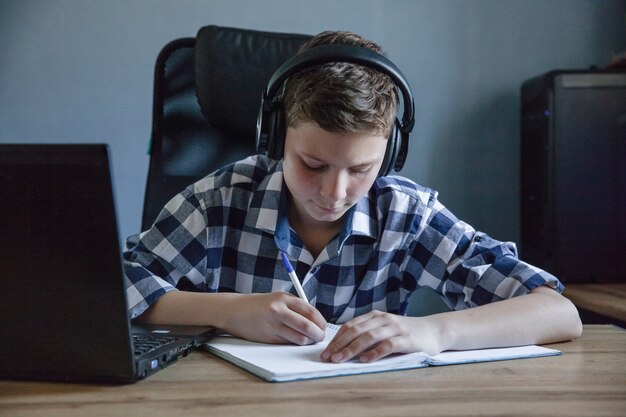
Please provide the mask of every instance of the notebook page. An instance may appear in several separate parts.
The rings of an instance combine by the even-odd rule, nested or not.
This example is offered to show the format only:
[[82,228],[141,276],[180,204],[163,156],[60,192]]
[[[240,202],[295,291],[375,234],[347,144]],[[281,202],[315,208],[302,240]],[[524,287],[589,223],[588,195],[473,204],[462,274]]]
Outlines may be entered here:
[[332,339],[340,327],[328,323],[325,340],[319,343],[305,346],[268,344],[253,342],[229,336],[216,337],[203,346],[206,350],[268,381],[277,382],[346,375],[418,368],[434,365],[447,365],[560,355],[560,351],[533,345],[508,348],[485,349],[465,351],[448,351],[431,357],[421,352],[417,353],[394,355],[384,358],[372,363],[361,363],[356,360],[338,364],[322,362],[320,358],[321,353]]
[[427,357],[427,362],[431,365],[446,365],[470,363],[528,358],[561,355],[559,354],[563,353],[557,350],[534,345],[528,345],[526,346],[485,349],[461,351],[449,351],[436,355]]
[[354,361],[339,364],[322,362],[319,356],[337,332],[338,326],[330,324],[327,328],[325,340],[319,343],[305,346],[264,344],[228,336],[215,337],[204,346],[208,351],[245,369],[268,381],[284,381],[325,377],[416,368],[428,366],[424,361],[425,355],[421,353],[417,353],[402,355],[396,355],[371,363],[366,364]]

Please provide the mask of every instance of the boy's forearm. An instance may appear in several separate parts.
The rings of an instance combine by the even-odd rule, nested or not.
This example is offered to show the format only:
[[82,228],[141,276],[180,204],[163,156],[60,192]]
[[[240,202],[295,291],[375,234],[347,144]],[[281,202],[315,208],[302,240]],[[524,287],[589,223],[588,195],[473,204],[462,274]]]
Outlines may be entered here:
[[173,291],[164,295],[140,317],[141,321],[148,323],[168,324],[209,325],[227,333],[250,340],[267,343],[291,343],[303,345],[323,340],[326,322],[321,314],[312,306],[303,300],[288,293],[280,292],[247,294],[227,293],[204,293]]
[[441,331],[441,343],[443,350],[461,350],[533,344],[543,344],[575,339],[582,333],[582,327],[577,310],[569,300],[547,287],[540,287],[526,295],[470,309],[439,314],[431,317],[437,324]]
[[177,324],[211,326],[222,328],[224,323],[224,316],[227,314],[225,304],[231,299],[240,295],[237,294],[225,293],[203,293],[180,291],[171,291],[162,296],[145,312],[137,318],[137,322],[160,324]]

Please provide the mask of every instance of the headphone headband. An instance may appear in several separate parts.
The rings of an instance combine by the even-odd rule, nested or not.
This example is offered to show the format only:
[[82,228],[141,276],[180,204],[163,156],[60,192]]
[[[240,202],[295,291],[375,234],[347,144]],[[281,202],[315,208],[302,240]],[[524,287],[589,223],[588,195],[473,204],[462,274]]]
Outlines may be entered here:
[[401,93],[404,107],[401,121],[396,117],[390,131],[387,141],[387,147],[378,176],[387,175],[392,169],[398,171],[402,169],[408,153],[409,135],[413,128],[415,121],[414,117],[415,109],[413,96],[408,83],[402,73],[392,62],[382,55],[364,47],[342,44],[332,44],[319,46],[297,54],[285,62],[275,71],[263,93],[257,121],[257,130],[256,139],[257,151],[264,152],[272,159],[281,159],[283,155],[286,132],[282,99],[279,91],[290,76],[305,69],[333,62],[344,62],[364,66],[378,71],[390,77],[396,88]]
[[404,108],[400,129],[404,134],[408,134],[412,131],[415,122],[414,113],[414,102],[410,87],[404,76],[398,67],[384,56],[364,47],[342,44],[332,44],[319,46],[297,54],[281,65],[272,76],[263,95],[263,101],[266,105],[270,105],[277,91],[290,76],[304,69],[332,62],[344,62],[362,65],[376,70],[389,76],[402,94]]

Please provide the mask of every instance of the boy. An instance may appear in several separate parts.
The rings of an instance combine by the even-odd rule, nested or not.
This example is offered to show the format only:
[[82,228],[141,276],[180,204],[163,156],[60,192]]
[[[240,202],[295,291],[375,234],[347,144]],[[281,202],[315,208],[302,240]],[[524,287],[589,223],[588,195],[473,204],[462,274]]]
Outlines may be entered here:
[[[168,203],[150,230],[129,239],[125,258],[131,316],[145,322],[213,325],[233,335],[260,342],[307,344],[323,340],[326,321],[345,324],[322,354],[322,361],[342,362],[354,358],[371,362],[390,354],[423,351],[432,355],[441,351],[555,342],[578,337],[582,327],[575,307],[559,293],[564,286],[553,276],[517,259],[514,244],[498,242],[457,219],[437,199],[437,193],[401,177],[378,176],[396,114],[397,90],[389,76],[360,65],[336,62],[302,70],[288,78],[284,93],[285,135],[281,159],[257,155],[226,167],[195,183]],[[404,317],[410,293],[423,284],[436,290],[454,311],[425,317]],[[379,46],[348,32],[323,32],[311,40],[302,50],[329,44],[351,44],[381,53]],[[281,259],[281,251],[290,258],[310,303],[292,295],[293,287]]]

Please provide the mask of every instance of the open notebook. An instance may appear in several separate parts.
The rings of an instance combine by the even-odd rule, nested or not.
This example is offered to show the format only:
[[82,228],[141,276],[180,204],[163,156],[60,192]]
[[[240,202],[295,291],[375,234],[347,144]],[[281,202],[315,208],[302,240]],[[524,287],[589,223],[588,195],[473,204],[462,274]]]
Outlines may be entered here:
[[560,351],[533,345],[517,347],[446,352],[433,356],[422,353],[416,353],[391,356],[372,363],[363,364],[357,361],[351,361],[339,364],[322,362],[319,355],[337,332],[339,326],[328,324],[325,341],[307,346],[265,344],[253,342],[230,336],[216,337],[202,346],[208,351],[270,382],[282,382],[318,378],[400,370],[419,368],[430,366],[448,365],[492,361],[526,358],[561,355]]

